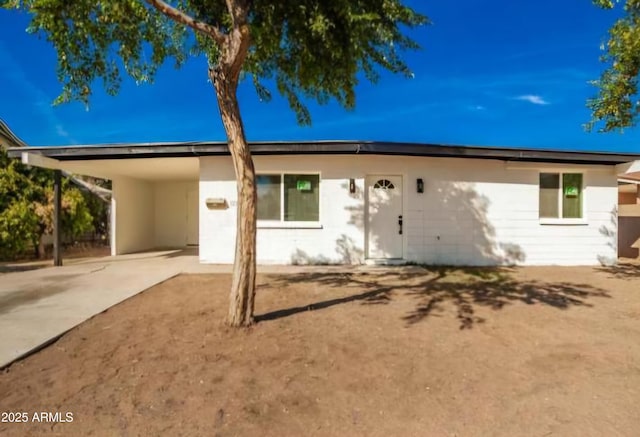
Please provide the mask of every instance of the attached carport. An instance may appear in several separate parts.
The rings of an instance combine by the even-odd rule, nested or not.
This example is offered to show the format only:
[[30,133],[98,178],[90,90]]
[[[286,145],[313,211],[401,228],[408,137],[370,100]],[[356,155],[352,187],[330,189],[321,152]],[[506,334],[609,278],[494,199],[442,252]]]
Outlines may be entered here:
[[56,147],[20,149],[10,149],[10,156],[19,157],[27,164],[57,170],[57,176],[60,171],[112,180],[111,212],[111,255],[118,255],[160,248],[180,248],[198,245],[199,223],[198,199],[199,163],[197,156],[179,157],[157,157],[127,153],[126,146],[112,146],[124,153],[127,159],[113,154],[90,156],[91,147]]
[[117,255],[142,251],[154,248],[178,248],[197,245],[199,229],[198,192],[199,169],[198,158],[151,158],[135,160],[105,161],[101,162],[101,167],[114,169],[108,173],[114,175],[116,167],[121,173],[108,178],[112,180],[112,234],[111,245],[112,255]]

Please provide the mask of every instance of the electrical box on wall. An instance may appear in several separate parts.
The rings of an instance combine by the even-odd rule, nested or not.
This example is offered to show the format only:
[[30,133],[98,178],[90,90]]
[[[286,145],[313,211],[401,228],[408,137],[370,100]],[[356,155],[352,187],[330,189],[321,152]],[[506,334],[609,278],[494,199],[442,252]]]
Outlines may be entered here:
[[228,209],[229,206],[225,198],[207,198],[205,202],[208,209],[213,210],[221,210]]

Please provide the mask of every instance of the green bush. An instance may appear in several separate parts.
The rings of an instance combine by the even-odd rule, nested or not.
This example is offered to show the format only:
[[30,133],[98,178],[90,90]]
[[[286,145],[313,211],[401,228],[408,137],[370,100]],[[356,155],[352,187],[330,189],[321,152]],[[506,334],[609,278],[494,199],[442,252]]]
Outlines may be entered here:
[[[53,233],[53,171],[28,167],[15,160],[9,159],[5,150],[0,150],[0,259],[13,259],[27,253],[29,249],[38,250],[43,235]],[[62,213],[61,218],[63,235],[71,238],[75,238],[94,229],[96,219],[106,220],[107,205],[101,200],[96,200],[92,194],[84,192],[72,185],[69,180],[63,179]]]

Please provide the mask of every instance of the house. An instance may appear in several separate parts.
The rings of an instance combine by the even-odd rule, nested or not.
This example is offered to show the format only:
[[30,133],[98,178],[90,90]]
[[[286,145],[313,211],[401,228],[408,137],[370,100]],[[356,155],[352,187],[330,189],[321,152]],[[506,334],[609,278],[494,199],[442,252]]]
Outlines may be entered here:
[[13,133],[5,122],[0,118],[0,147],[6,148],[13,147],[25,147],[28,146]]
[[619,196],[618,229],[618,253],[620,257],[640,259],[640,180],[620,179],[618,188]]
[[[264,142],[251,144],[257,174],[258,206],[258,263],[419,263],[455,265],[591,265],[616,262],[617,256],[618,177],[640,181],[640,155],[567,151],[376,142],[322,141],[314,142]],[[233,166],[225,143],[187,143],[141,144],[14,148],[8,154],[27,163],[112,180],[111,250],[113,255],[164,247],[198,246],[202,263],[233,263],[237,196]]]

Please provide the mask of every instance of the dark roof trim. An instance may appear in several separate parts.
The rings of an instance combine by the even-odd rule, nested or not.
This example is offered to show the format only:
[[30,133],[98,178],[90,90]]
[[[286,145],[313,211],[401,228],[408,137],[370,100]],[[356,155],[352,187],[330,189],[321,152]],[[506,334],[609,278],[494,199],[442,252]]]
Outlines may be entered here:
[[[253,155],[369,154],[458,158],[489,159],[513,161],[585,164],[614,165],[640,159],[640,154],[625,154],[605,152],[570,151],[540,149],[524,149],[497,147],[484,147],[407,143],[378,142],[320,141],[312,142],[256,142],[249,144]],[[230,155],[225,142],[185,142],[180,143],[114,144],[86,146],[63,146],[29,147],[28,151],[62,161],[177,157],[211,156]],[[25,148],[11,148],[9,152],[9,156],[18,158]]]

